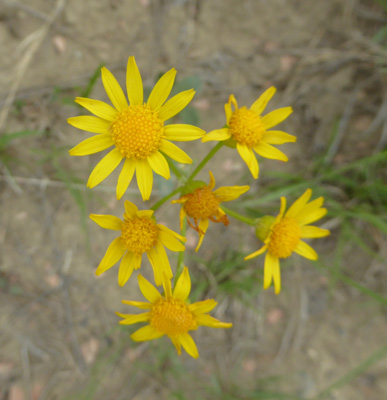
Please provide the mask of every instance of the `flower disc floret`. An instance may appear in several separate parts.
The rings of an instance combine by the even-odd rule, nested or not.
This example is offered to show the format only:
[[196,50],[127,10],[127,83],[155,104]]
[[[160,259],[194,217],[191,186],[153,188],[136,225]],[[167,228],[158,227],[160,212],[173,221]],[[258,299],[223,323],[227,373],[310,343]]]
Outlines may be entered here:
[[243,144],[251,148],[258,144],[262,138],[266,131],[261,117],[255,112],[251,110],[247,109],[247,107],[241,107],[233,112],[229,122],[231,133],[233,137],[238,143]]
[[145,159],[154,153],[159,150],[164,133],[163,122],[158,116],[158,112],[151,109],[145,104],[141,105],[132,105],[118,113],[115,120],[111,125],[109,129],[114,143],[121,153],[123,157],[135,159]]
[[153,219],[146,217],[141,217],[125,221],[122,225],[122,232],[121,236],[125,245],[127,249],[136,254],[140,255],[145,252],[149,251],[152,248],[157,244],[158,231],[155,223]]
[[208,186],[195,190],[193,193],[186,195],[187,200],[184,205],[185,210],[188,216],[197,220],[202,219],[207,219],[216,214],[220,204],[220,200],[213,192]]
[[296,248],[299,242],[300,242],[301,232],[300,224],[296,220],[292,218],[283,218],[281,221],[273,226],[268,245],[268,252],[272,255],[279,258],[285,258],[289,257]]
[[193,313],[189,309],[187,305],[182,301],[172,298],[167,299],[161,298],[155,305],[154,303],[150,318],[150,325],[158,331],[169,336],[172,336],[186,333],[190,330],[196,329],[197,327]]

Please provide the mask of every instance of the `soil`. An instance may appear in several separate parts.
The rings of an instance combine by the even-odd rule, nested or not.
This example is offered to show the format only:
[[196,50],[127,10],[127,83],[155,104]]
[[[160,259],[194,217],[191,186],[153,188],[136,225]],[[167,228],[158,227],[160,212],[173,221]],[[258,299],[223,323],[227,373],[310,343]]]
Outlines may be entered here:
[[[93,273],[115,233],[101,229],[87,218],[89,213],[122,215],[125,198],[144,208],[169,192],[176,182],[156,178],[151,200],[144,206],[134,182],[122,200],[115,200],[116,172],[93,191],[86,188],[87,177],[101,155],[71,158],[66,151],[88,135],[66,124],[66,118],[83,113],[72,101],[83,93],[102,64],[109,68],[124,87],[127,57],[134,54],[146,87],[150,88],[160,74],[175,66],[179,83],[194,85],[199,90],[185,119],[196,121],[208,132],[225,124],[223,106],[232,93],[241,105],[250,105],[268,86],[275,85],[278,91],[267,110],[291,105],[295,112],[280,128],[299,137],[297,143],[281,147],[291,160],[286,164],[260,158],[261,179],[254,181],[236,152],[227,148],[209,163],[219,186],[248,185],[257,197],[274,178],[265,172],[289,173],[310,178],[308,167],[317,158],[326,153],[325,161],[335,168],[374,154],[387,144],[382,129],[386,101],[385,46],[377,38],[387,21],[381,2],[353,0],[304,1],[300,0],[106,0],[100,1],[54,0],[2,1],[0,13],[0,136],[22,131],[21,137],[0,148],[0,374],[0,400],[140,399],[241,399],[276,398],[311,399],[343,377],[343,382],[331,391],[326,398],[341,400],[381,400],[387,398],[386,315],[382,305],[342,281],[332,282],[331,276],[307,260],[296,257],[282,267],[283,290],[280,295],[261,290],[263,258],[247,264],[240,260],[258,247],[252,229],[232,219],[229,227],[212,223],[198,255],[195,251],[197,234],[188,230],[186,262],[192,272],[194,300],[215,297],[219,304],[212,315],[235,325],[229,330],[199,329],[194,335],[201,358],[178,357],[167,339],[137,345],[128,338],[135,328],[120,327],[114,311],[131,312],[121,299],[142,300],[135,276],[121,289],[117,284],[117,266],[98,278]],[[315,242],[322,266],[336,266],[339,250],[346,262],[340,267],[350,278],[381,295],[386,294],[386,240],[381,233],[358,220],[358,232],[368,232],[369,245],[378,256],[374,257],[352,243],[337,247],[342,220],[329,214],[322,225],[332,230],[330,238]],[[235,274],[237,280],[255,282],[249,289],[226,290],[211,268],[223,268],[234,257],[243,265]],[[167,203],[158,211],[157,220],[178,231],[178,206]],[[199,142],[181,144],[197,163],[209,149]],[[99,76],[89,97],[108,102]],[[351,202],[336,186],[326,188],[336,201]],[[373,355],[385,354],[362,369],[355,370]],[[150,266],[144,260],[141,272],[151,280]],[[279,197],[263,210],[276,211]],[[208,172],[204,169],[198,178],[208,181]],[[287,393],[290,397],[274,397],[273,393]]]

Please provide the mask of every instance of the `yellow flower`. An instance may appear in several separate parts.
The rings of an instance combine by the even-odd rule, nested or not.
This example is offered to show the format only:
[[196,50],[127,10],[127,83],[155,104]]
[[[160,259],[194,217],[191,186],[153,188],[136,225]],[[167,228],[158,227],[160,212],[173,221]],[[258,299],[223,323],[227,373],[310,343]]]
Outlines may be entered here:
[[[246,106],[239,108],[234,95],[230,95],[228,103],[225,105],[225,109],[227,124],[225,128],[212,131],[207,134],[202,140],[203,142],[212,141],[224,141],[228,140],[230,145],[237,148],[238,152],[249,168],[251,173],[256,180],[258,178],[259,170],[258,163],[253,151],[265,158],[287,161],[288,157],[282,152],[271,145],[276,145],[296,141],[296,137],[287,133],[280,131],[269,131],[269,129],[280,123],[288,117],[292,112],[292,107],[287,107],[281,108],[271,112],[264,116],[261,115],[270,99],[272,98],[276,91],[275,87],[271,87],[264,92],[252,105],[249,110]],[[234,112],[232,109],[232,104],[234,107]]]
[[209,225],[209,220],[216,223],[222,222],[226,227],[229,223],[227,216],[220,206],[222,202],[234,200],[244,193],[249,190],[249,186],[244,186],[222,187],[214,191],[215,181],[213,174],[209,170],[210,180],[209,186],[199,182],[192,182],[200,185],[200,187],[189,193],[184,195],[178,200],[171,201],[174,203],[179,203],[183,205],[180,211],[180,224],[182,228],[184,218],[187,216],[195,220],[193,225],[187,217],[188,224],[199,233],[199,241],[195,250],[198,251],[202,243],[205,234]]
[[130,325],[139,322],[149,322],[149,324],[137,330],[131,337],[134,341],[144,341],[156,339],[165,335],[169,337],[176,348],[179,355],[181,354],[181,345],[185,349],[188,354],[195,358],[199,357],[198,351],[194,341],[188,332],[194,330],[203,325],[215,328],[228,328],[232,327],[232,323],[223,323],[207,314],[217,305],[216,301],[211,299],[189,304],[186,303],[191,289],[191,283],[187,266],[185,267],[172,292],[170,279],[167,279],[164,275],[163,282],[165,297],[161,296],[157,289],[141,275],[138,276],[139,287],[143,295],[150,302],[127,301],[123,300],[123,303],[149,311],[139,314],[122,314],[117,312],[116,314],[123,318],[119,324]]
[[153,269],[156,285],[161,285],[163,273],[169,278],[173,276],[164,246],[175,252],[185,251],[185,246],[179,241],[186,242],[185,238],[164,226],[156,223],[152,210],[145,210],[139,211],[137,207],[129,201],[125,201],[125,208],[124,221],[112,215],[103,215],[91,214],[90,218],[103,228],[114,230],[121,231],[121,235],[112,241],[107,250],[96,271],[96,275],[100,275],[114,265],[122,258],[119,269],[118,280],[119,285],[122,286],[128,281],[134,269],[139,269],[141,266],[142,254],[146,253]]
[[275,218],[268,216],[262,218],[261,224],[258,223],[256,232],[259,239],[263,240],[265,245],[257,251],[245,257],[245,260],[251,259],[267,251],[265,258],[264,271],[264,288],[267,289],[270,285],[274,279],[275,291],[277,295],[281,289],[280,266],[279,259],[287,258],[294,252],[306,258],[313,260],[317,260],[318,256],[314,249],[302,240],[302,238],[315,238],[328,236],[331,231],[324,229],[307,225],[322,218],[327,212],[326,208],[321,208],[324,198],[320,197],[308,203],[312,193],[312,189],[307,189],[305,193],[297,200],[293,204],[285,214],[286,204],[286,198],[281,196],[281,205],[279,214]]
[[176,73],[174,68],[163,75],[155,85],[146,103],[143,100],[143,86],[141,76],[133,56],[128,59],[126,82],[130,106],[119,84],[109,70],[104,67],[101,70],[103,85],[114,107],[97,100],[77,97],[75,101],[97,116],[80,116],[67,119],[68,123],[77,128],[98,134],[82,142],[69,151],[70,155],[82,156],[97,153],[114,146],[112,150],[95,166],[89,178],[87,185],[91,189],[102,181],[125,159],[123,167],[119,176],[116,190],[118,200],[122,197],[130,183],[136,170],[137,181],[143,200],[148,200],[152,191],[153,179],[153,171],[167,179],[170,179],[170,170],[165,155],[181,163],[192,163],[191,159],[184,151],[169,141],[188,141],[198,139],[204,135],[204,131],[191,125],[181,124],[164,125],[165,121],[170,119],[186,107],[196,92],[192,89],[179,93],[166,102],[172,88]]

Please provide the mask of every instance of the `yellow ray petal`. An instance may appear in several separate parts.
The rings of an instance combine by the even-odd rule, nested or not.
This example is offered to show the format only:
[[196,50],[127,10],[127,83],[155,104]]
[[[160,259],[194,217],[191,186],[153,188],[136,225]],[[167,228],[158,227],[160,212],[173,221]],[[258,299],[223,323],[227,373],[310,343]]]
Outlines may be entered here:
[[199,326],[207,326],[213,328],[230,328],[232,327],[232,323],[225,323],[220,321],[215,318],[208,315],[201,314],[196,316],[196,321]]
[[158,81],[155,85],[150,94],[147,103],[148,106],[154,110],[158,111],[168,97],[170,93],[173,86],[176,74],[175,68],[172,69],[165,73]]
[[153,170],[154,172],[168,180],[169,178],[170,180],[170,171],[168,163],[163,155],[158,151],[157,151],[150,156],[148,156],[147,160],[150,166]]
[[213,192],[222,202],[231,201],[236,199],[249,190],[250,187],[246,185],[246,186],[221,187],[216,190]]
[[263,141],[260,141],[255,147],[254,145],[254,150],[260,155],[263,157],[270,159],[280,160],[285,162],[288,161],[288,157],[281,151],[267,143]]
[[280,263],[278,258],[276,258],[272,257],[277,261],[272,265],[272,273],[274,284],[275,290],[275,294],[279,294],[281,289],[281,282],[280,267]]
[[161,296],[157,289],[148,281],[140,274],[138,276],[138,281],[140,289],[143,295],[149,302],[153,304],[154,303],[161,298]]
[[90,214],[89,217],[100,226],[105,229],[115,230],[120,231],[122,227],[122,220],[115,216],[111,215],[106,215]]
[[107,68],[103,67],[101,69],[102,81],[107,94],[115,108],[119,111],[123,110],[124,108],[128,107],[128,103],[122,89],[113,75]]
[[201,219],[199,223],[199,229],[204,233],[199,233],[199,241],[197,246],[195,249],[196,253],[199,250],[202,244],[204,237],[209,225],[209,220],[207,219]]
[[213,299],[209,299],[207,300],[201,301],[190,304],[188,307],[192,313],[193,312],[195,315],[204,314],[210,312],[217,304],[217,302]]
[[233,113],[231,106],[231,104],[227,103],[226,103],[224,107],[226,118],[227,125],[229,125],[229,122],[231,117]]
[[260,249],[255,252],[252,253],[244,258],[244,260],[249,260],[258,256],[262,254],[266,251],[268,246],[266,245],[264,245],[264,246],[260,248]]
[[212,190],[215,186],[216,185],[216,181],[212,172],[213,171],[209,171],[210,181],[208,187]]
[[130,251],[127,251],[127,252],[121,261],[119,269],[118,279],[118,283],[121,287],[125,285],[125,284],[129,279],[134,269],[138,269],[140,267],[141,263],[141,256],[135,254]]
[[190,90],[184,91],[176,95],[167,101],[160,109],[159,114],[159,118],[164,121],[168,120],[177,114],[183,109],[185,108],[195,95],[195,91],[191,88]]
[[300,224],[301,225],[306,225],[314,222],[322,218],[326,215],[328,209],[324,208],[320,208],[308,214],[304,214],[302,211],[298,216],[297,214],[297,220]]
[[166,140],[161,140],[161,142],[160,151],[161,151],[174,160],[181,163],[190,164],[192,163],[192,159],[182,150],[178,147],[172,143]]
[[132,55],[128,60],[126,78],[127,93],[129,99],[130,105],[139,105],[143,104],[143,85],[141,76],[134,57]]
[[142,309],[150,309],[152,308],[152,304],[147,302],[131,301],[126,300],[122,300],[122,303],[126,304]]
[[312,190],[311,189],[307,189],[290,207],[286,213],[285,217],[293,218],[297,216],[303,209],[309,200],[312,194]]
[[234,95],[233,94],[229,96],[228,104],[231,106],[234,106],[234,110],[237,110],[238,108],[238,104]]
[[132,219],[137,215],[138,211],[138,209],[136,205],[127,200],[124,202],[125,212],[124,216],[128,219]]
[[259,115],[263,112],[267,105],[267,104],[274,95],[276,91],[276,88],[272,86],[272,87],[269,88],[254,102],[250,108],[250,110],[254,111],[255,112]]
[[197,358],[199,357],[198,351],[195,343],[191,336],[187,333],[185,333],[180,335],[179,334],[178,338],[181,344],[186,351],[189,355],[196,359]]
[[170,234],[179,240],[183,242],[186,242],[187,239],[183,236],[177,233],[163,225],[160,224],[156,226],[160,229],[160,230]]
[[263,139],[266,143],[271,144],[275,144],[277,145],[286,143],[295,142],[297,141],[297,137],[281,131],[266,131],[263,137]]
[[318,258],[318,256],[314,249],[306,243],[302,241],[300,241],[294,251],[298,254],[308,259],[313,260],[317,260]]
[[95,273],[97,276],[100,275],[104,272],[109,269],[119,261],[127,249],[123,246],[121,236],[112,241],[108,248],[97,269]]
[[323,205],[324,199],[323,197],[320,197],[308,203],[300,210],[299,214],[298,214],[294,216],[297,220],[298,215],[302,216],[313,213],[315,211],[316,211]]
[[202,142],[215,141],[223,141],[227,140],[232,137],[231,136],[231,132],[229,128],[221,128],[223,129],[214,130],[208,133],[202,138]]
[[273,111],[267,114],[262,118],[262,122],[264,125],[266,130],[267,130],[280,123],[284,120],[293,112],[292,107],[285,107]]
[[156,329],[149,325],[147,325],[139,329],[130,336],[132,340],[137,342],[144,341],[153,340],[161,337],[165,335],[164,334],[160,332],[159,333]]
[[117,312],[116,313],[116,314],[124,319],[120,321],[119,322],[120,325],[131,325],[140,322],[145,322],[149,321],[150,314],[149,312],[133,315],[135,314],[124,314]]
[[134,161],[130,159],[125,159],[124,165],[119,175],[119,176],[116,188],[116,195],[118,200],[122,198],[128,187],[129,186],[134,174],[136,165]]
[[136,160],[136,172],[137,182],[143,201],[148,200],[151,194],[153,183],[153,176],[152,169],[149,164],[147,160]]
[[180,228],[181,232],[183,230],[184,220],[186,216],[186,212],[184,208],[185,207],[181,207],[179,215],[180,223]]
[[141,210],[139,211],[138,211],[137,215],[139,216],[137,217],[142,217],[151,218],[153,216],[154,212],[153,210]]
[[111,106],[104,102],[97,100],[86,98],[76,97],[75,102],[88,110],[95,115],[105,120],[110,121],[114,121],[118,111]]
[[238,152],[247,165],[254,179],[257,179],[258,177],[259,172],[259,168],[257,160],[251,148],[248,147],[239,143],[237,143],[237,148]]
[[110,122],[100,118],[92,116],[87,116],[83,115],[85,116],[80,116],[68,118],[67,121],[70,125],[82,130],[94,133],[102,133],[100,134],[108,133],[108,130],[111,124]]
[[278,257],[273,256],[269,253],[267,253],[265,257],[264,268],[264,289],[265,289],[269,288],[273,277],[273,273],[275,267],[276,269],[276,264],[280,262],[279,261]]
[[178,336],[169,336],[171,340],[177,351],[178,355],[181,355],[181,346],[180,342],[178,338]]
[[173,293],[173,298],[180,300],[184,302],[188,297],[190,293],[191,289],[191,282],[189,274],[188,269],[187,267],[184,267],[183,271],[179,277],[174,288]]
[[175,236],[168,232],[161,230],[160,230],[158,235],[158,239],[160,240],[162,244],[170,250],[176,252],[180,252],[185,250],[185,247]]
[[147,255],[154,272],[154,279],[157,286],[162,285],[163,281],[163,272],[170,278],[173,276],[172,273],[167,255],[164,248],[161,244],[150,249],[147,253]]
[[178,141],[188,141],[195,140],[201,138],[205,135],[205,131],[197,127],[192,125],[182,124],[174,124],[170,125],[166,125],[164,128],[164,133],[167,140]]
[[97,164],[93,170],[90,175],[87,183],[87,187],[92,188],[99,184],[102,181],[118,166],[122,159],[122,156],[118,149],[115,148],[111,151]]
[[83,141],[74,147],[70,151],[69,149],[69,154],[73,156],[81,156],[93,154],[100,152],[110,147],[114,144],[111,138],[111,134],[105,133],[103,134],[95,135]]
[[330,231],[328,230],[313,226],[301,226],[301,237],[304,238],[318,238],[325,237],[329,235],[330,235]]

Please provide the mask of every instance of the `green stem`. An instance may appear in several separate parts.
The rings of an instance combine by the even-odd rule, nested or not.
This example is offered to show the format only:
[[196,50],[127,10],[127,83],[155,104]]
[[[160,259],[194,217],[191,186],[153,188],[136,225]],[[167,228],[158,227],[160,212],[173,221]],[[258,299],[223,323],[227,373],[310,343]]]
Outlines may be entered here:
[[249,225],[254,226],[256,225],[256,220],[246,217],[238,213],[223,206],[220,206],[221,209],[228,215],[240,221]]
[[223,145],[223,142],[219,142],[216,146],[214,146],[199,164],[193,172],[192,172],[187,181],[187,183],[191,182],[195,177],[201,170],[205,165],[216,153]]
[[[176,270],[174,282],[176,284],[178,278],[182,272],[184,265],[184,257],[185,251],[181,251],[183,252],[179,252],[178,257],[177,267]],[[181,235],[185,237],[186,235],[186,227],[187,225],[186,218],[184,218],[183,225],[181,231]]]
[[150,209],[154,211],[158,209],[158,208],[168,200],[173,197],[173,196],[181,191],[181,187],[179,187],[173,191],[169,194],[165,196],[154,204]]
[[180,171],[176,166],[173,161],[168,158],[168,161],[167,159],[170,168],[176,177],[180,180],[182,180],[183,177],[181,172]]

